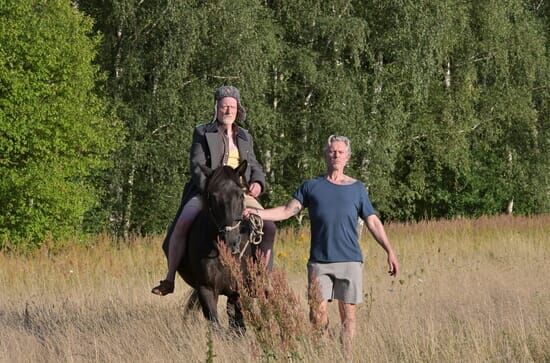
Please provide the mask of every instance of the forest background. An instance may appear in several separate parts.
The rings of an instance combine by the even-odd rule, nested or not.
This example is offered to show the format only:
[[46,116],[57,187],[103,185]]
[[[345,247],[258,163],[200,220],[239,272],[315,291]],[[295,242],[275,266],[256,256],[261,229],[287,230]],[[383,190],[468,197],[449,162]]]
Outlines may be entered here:
[[528,215],[550,212],[550,35],[550,2],[542,0],[411,1],[223,0],[216,1],[166,0],[48,0],[0,1],[0,248],[31,247],[85,233],[109,232],[120,237],[164,232],[178,207],[184,183],[188,180],[188,151],[194,127],[213,119],[213,89],[228,83],[239,87],[248,118],[243,126],[254,135],[256,155],[265,167],[269,186],[261,202],[270,207],[287,201],[301,182],[324,171],[321,149],[330,133],[350,136],[354,153],[347,173],[366,183],[373,203],[385,221],[410,221],[512,213]]

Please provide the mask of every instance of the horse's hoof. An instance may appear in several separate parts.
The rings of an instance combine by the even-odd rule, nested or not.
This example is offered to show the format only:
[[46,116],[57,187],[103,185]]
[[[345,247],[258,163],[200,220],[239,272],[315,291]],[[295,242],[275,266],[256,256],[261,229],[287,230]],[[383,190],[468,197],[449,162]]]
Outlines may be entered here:
[[162,280],[158,286],[154,287],[151,291],[152,293],[160,296],[164,296],[168,294],[173,293],[174,289],[174,282],[172,281],[166,280]]

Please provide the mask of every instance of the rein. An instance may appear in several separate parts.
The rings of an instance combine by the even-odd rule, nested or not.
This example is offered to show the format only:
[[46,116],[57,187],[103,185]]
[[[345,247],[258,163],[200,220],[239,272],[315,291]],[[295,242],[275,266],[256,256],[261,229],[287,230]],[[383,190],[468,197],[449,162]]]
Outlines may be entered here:
[[239,259],[242,259],[242,257],[247,248],[250,243],[257,245],[262,242],[263,234],[263,221],[258,215],[254,214],[250,214],[249,219],[250,227],[250,231],[249,236],[244,247],[239,255]]
[[[239,255],[239,260],[242,258],[249,244],[257,245],[262,242],[263,234],[263,221],[259,215],[255,214],[250,214],[249,216],[250,232],[247,239],[243,249]],[[222,240],[220,238],[220,234],[224,234],[232,231],[240,227],[242,219],[235,220],[234,224],[230,226],[220,227],[214,217],[214,214],[210,206],[208,208],[209,214],[212,220],[218,229],[218,232],[216,236],[216,240],[219,244]]]

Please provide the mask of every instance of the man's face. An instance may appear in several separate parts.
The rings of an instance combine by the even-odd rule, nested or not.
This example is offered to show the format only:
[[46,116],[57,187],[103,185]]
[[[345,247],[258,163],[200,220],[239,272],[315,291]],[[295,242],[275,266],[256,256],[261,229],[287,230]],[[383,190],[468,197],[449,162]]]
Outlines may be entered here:
[[345,143],[341,141],[333,141],[330,146],[326,152],[326,157],[327,165],[332,169],[336,169],[343,170],[348,161],[350,156],[348,153],[348,149]]
[[232,97],[224,97],[218,101],[217,110],[217,119],[221,124],[226,125],[232,125],[236,119],[238,110],[237,107],[237,100]]

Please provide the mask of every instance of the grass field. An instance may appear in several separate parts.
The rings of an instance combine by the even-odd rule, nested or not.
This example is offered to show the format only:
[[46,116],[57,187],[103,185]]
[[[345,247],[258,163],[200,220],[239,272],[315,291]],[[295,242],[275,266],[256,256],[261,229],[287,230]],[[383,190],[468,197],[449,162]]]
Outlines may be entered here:
[[[385,255],[368,234],[363,235],[362,244],[365,257],[365,302],[358,307],[358,332],[354,347],[354,362],[550,362],[550,215],[534,217],[499,217],[463,220],[387,225],[386,229],[400,259],[402,273],[395,279],[388,277]],[[134,240],[120,245],[103,236],[86,247],[76,246],[53,252],[45,248],[32,256],[0,255],[0,362],[158,362],[183,361],[246,362],[287,361],[322,362],[345,361],[338,343],[339,326],[336,303],[330,305],[331,325],[328,336],[317,341],[305,338],[289,355],[263,349],[250,328],[245,337],[236,338],[221,334],[211,335],[203,318],[197,314],[183,319],[182,309],[187,288],[181,279],[177,281],[176,293],[160,299],[148,291],[165,273],[165,261],[160,249],[161,237]],[[289,284],[298,298],[297,312],[307,328],[307,315],[305,265],[308,252],[308,230],[280,230],[276,247],[276,268],[284,270]],[[223,313],[223,298],[219,306]]]

